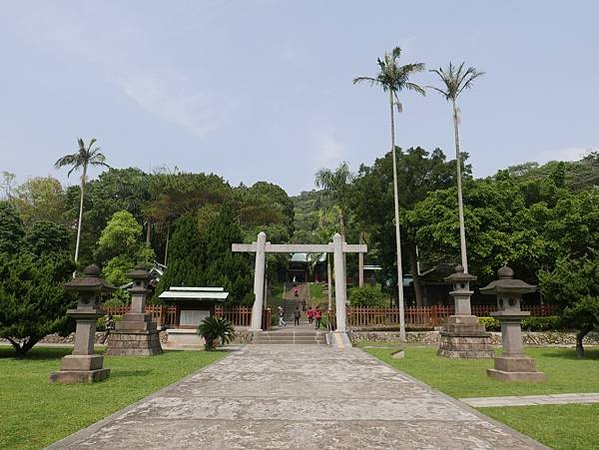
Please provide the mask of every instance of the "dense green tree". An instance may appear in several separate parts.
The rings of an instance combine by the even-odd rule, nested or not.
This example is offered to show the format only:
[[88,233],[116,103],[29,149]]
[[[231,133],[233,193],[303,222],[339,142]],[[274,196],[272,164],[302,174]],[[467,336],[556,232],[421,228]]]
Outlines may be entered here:
[[73,305],[73,298],[66,294],[63,288],[63,283],[67,281],[74,267],[72,260],[63,253],[46,255],[41,257],[28,252],[23,252],[11,257],[0,255],[0,337],[7,339],[15,349],[18,354],[24,354],[45,336],[54,332],[67,331],[68,325],[65,314],[68,307]]
[[560,308],[564,324],[578,330],[576,337],[576,350],[578,357],[584,357],[583,339],[591,331],[599,331],[599,258],[595,255],[577,260],[569,258],[560,258],[552,271],[541,270],[539,276],[541,288],[546,301],[556,304]]
[[252,270],[248,255],[233,253],[231,249],[233,243],[240,242],[242,235],[241,229],[234,219],[234,214],[232,208],[225,206],[215,218],[209,224],[205,238],[206,246],[205,262],[204,285],[211,286],[223,286],[231,295],[231,299],[233,303],[251,306],[254,300],[252,291],[253,285]]
[[102,255],[104,260],[108,259],[117,255],[124,254],[132,258],[138,253],[141,243],[142,227],[128,211],[120,211],[113,214],[111,218],[102,232],[98,241],[98,253]]
[[37,255],[43,255],[51,253],[67,252],[69,250],[70,238],[69,230],[64,226],[48,221],[37,221],[27,230],[24,242],[27,249],[31,252]]
[[46,177],[37,177],[29,179],[16,188],[14,200],[23,220],[26,225],[30,225],[37,221],[48,221],[60,224],[67,224],[65,214],[67,211],[66,195],[60,181],[50,176]]
[[[393,200],[393,165],[391,151],[382,158],[377,159],[372,166],[362,165],[354,182],[350,197],[350,206],[360,229],[365,231],[369,252],[374,252],[377,256],[386,276],[396,281],[395,275],[397,271],[395,246],[394,211],[388,206]],[[430,153],[419,147],[404,150],[397,149],[399,185],[403,194],[400,199],[402,209],[407,212],[434,190],[446,188],[455,183],[455,172],[453,168],[453,161],[447,161],[442,151],[437,149]],[[404,253],[408,258],[415,283],[417,304],[421,304],[421,295],[416,262],[416,238],[407,228],[402,247]],[[466,174],[470,174],[470,166],[466,165]]]
[[22,221],[19,215],[18,211],[12,203],[7,201],[0,201],[0,253],[7,253],[14,254],[20,249],[21,243],[24,237],[25,233]]
[[100,151],[100,147],[94,147],[96,139],[92,138],[87,146],[86,146],[82,138],[78,138],[78,152],[66,155],[58,159],[55,163],[56,168],[67,166],[71,167],[68,173],[68,177],[74,171],[81,169],[82,173],[80,181],[80,197],[76,244],[74,260],[76,264],[78,262],[83,214],[84,196],[84,190],[86,181],[88,166],[101,166],[108,167],[105,161],[105,157]]
[[103,266],[102,273],[109,283],[120,286],[128,282],[126,273],[130,271],[139,263],[151,263],[155,256],[152,248],[142,241],[142,227],[129,211],[119,211],[114,214],[102,232],[98,242],[97,261]]
[[166,270],[160,281],[158,288],[158,293],[168,289],[172,286],[202,286],[204,269],[205,243],[199,232],[196,218],[191,214],[185,214],[176,220],[169,247],[169,252],[168,265]]
[[[149,176],[139,169],[133,168],[117,169],[111,168],[100,174],[98,178],[87,182],[85,188],[84,213],[83,220],[86,225],[82,231],[80,249],[80,263],[86,264],[95,263],[94,257],[97,242],[108,221],[114,213],[124,210],[129,211],[139,223],[147,222],[143,210],[144,206],[150,201],[149,186]],[[68,214],[75,222],[78,208],[79,196],[79,188],[72,187],[67,190],[67,202],[69,206]]]
[[297,243],[320,243],[320,237],[315,236],[315,232],[319,226],[320,209],[323,202],[323,195],[322,191],[312,191],[303,191],[300,195],[291,198],[294,205],[294,232],[290,242]]

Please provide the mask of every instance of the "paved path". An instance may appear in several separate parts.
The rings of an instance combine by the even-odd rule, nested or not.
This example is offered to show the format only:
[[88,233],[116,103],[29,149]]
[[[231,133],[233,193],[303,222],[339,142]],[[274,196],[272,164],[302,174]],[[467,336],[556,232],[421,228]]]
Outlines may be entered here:
[[454,449],[463,448],[490,449],[528,449],[544,447],[504,426],[496,424],[462,403],[435,392],[357,349],[338,350],[323,346],[249,345],[221,361],[59,443],[55,448],[134,449],[174,448],[245,449],[359,449],[422,448]]
[[538,395],[520,396],[507,396],[491,397],[469,398],[464,398],[459,400],[477,408],[486,407],[521,406],[546,405],[555,405],[575,403],[599,403],[599,393],[569,393],[565,394]]

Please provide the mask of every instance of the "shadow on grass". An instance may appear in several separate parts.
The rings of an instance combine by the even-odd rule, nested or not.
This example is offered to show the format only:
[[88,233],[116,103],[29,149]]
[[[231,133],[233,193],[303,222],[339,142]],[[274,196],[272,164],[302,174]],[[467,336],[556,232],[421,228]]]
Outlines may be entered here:
[[18,355],[15,351],[13,347],[7,346],[0,346],[0,359],[4,359],[8,358],[20,360],[50,360],[59,359],[72,352],[72,348],[68,347],[40,347],[32,349],[24,355]]
[[588,360],[599,360],[599,349],[595,348],[589,349],[585,349],[585,358],[578,358],[576,354],[575,348],[567,349],[559,348],[561,349],[554,349],[548,350],[542,353],[542,356],[550,358],[558,358],[583,361]]

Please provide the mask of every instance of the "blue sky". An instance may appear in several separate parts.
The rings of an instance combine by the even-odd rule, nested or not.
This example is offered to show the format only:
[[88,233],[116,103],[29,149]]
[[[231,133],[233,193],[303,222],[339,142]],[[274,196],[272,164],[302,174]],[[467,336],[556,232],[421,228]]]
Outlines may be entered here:
[[[599,33],[596,22],[599,12],[598,1],[419,1],[318,1],[312,0],[164,1],[92,2],[54,1],[0,2],[0,53],[2,57],[0,109],[0,169],[17,173],[21,182],[28,176],[54,175],[66,182],[66,170],[56,172],[51,165],[59,156],[76,150],[76,137],[96,137],[111,165],[118,167],[136,166],[146,170],[164,165],[190,171],[216,172],[234,184],[268,180],[294,193],[313,187],[313,175],[320,167],[334,167],[347,160],[355,171],[362,162],[370,164],[390,148],[386,96],[376,88],[351,85],[355,76],[376,74],[376,58],[399,44],[404,50],[402,63],[420,61],[433,68],[464,60],[487,73],[460,99],[462,147],[470,153],[476,176],[486,176],[508,165],[531,160],[577,159],[590,149],[599,149]],[[441,147],[448,154],[454,153],[450,106],[432,90],[424,99],[408,92],[403,98],[404,111],[398,119],[398,146]],[[413,81],[427,86],[436,82],[431,73],[417,75]]]

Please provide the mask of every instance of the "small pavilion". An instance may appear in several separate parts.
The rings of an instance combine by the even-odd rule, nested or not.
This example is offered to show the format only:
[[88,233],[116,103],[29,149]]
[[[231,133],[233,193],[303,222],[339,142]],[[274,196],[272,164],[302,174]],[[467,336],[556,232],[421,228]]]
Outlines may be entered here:
[[171,287],[170,289],[161,293],[159,298],[170,304],[175,305],[175,328],[166,330],[168,346],[188,347],[203,346],[202,340],[197,334],[197,327],[204,319],[215,314],[215,307],[223,303],[229,299],[229,293],[224,291],[224,287]]

